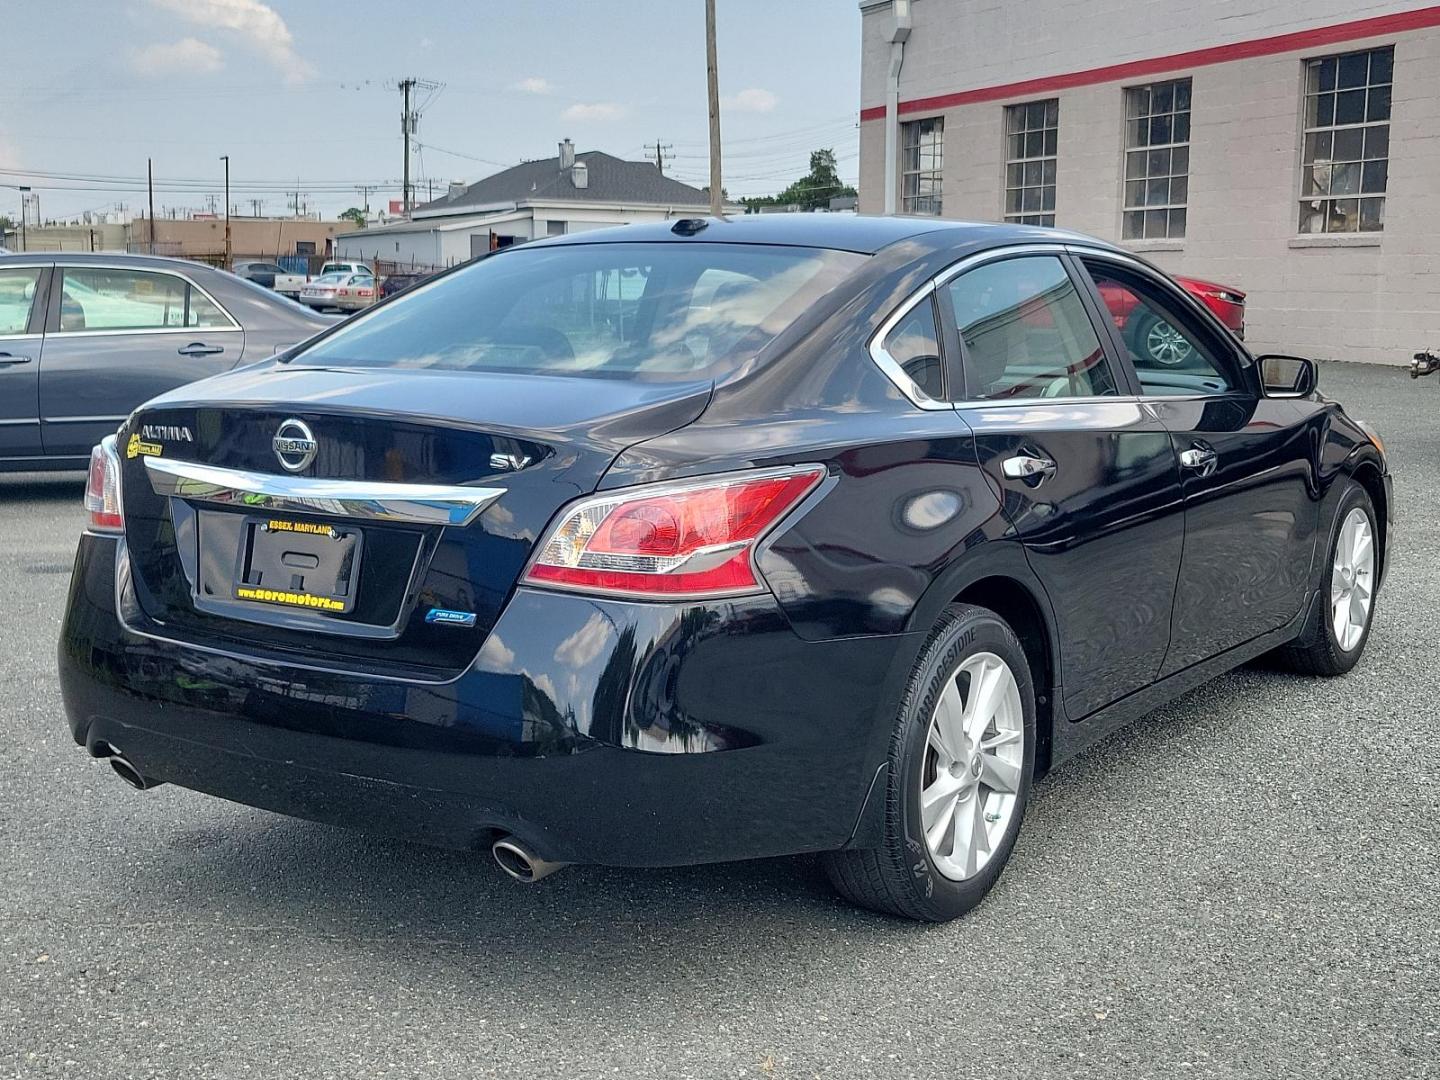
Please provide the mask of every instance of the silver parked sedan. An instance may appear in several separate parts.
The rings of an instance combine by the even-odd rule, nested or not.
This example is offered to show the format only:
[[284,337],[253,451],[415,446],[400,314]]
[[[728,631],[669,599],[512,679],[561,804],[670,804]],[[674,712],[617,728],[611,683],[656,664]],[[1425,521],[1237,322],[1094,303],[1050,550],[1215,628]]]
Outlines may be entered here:
[[141,403],[172,388],[267,357],[311,337],[335,322],[238,276],[198,263],[168,258],[122,254],[49,252],[0,255],[0,471],[85,468],[91,447],[111,432]]
[[300,302],[317,310],[335,309],[345,311],[360,310],[373,304],[377,296],[377,284],[373,275],[368,273],[331,272],[323,274],[305,286],[301,291],[299,297]]

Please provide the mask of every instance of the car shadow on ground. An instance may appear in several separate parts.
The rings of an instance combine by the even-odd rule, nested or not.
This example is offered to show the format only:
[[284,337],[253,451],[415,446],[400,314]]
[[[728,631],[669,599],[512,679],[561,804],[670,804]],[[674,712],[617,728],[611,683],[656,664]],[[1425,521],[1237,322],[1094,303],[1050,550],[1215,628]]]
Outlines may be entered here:
[[[543,975],[573,959],[645,969],[654,976],[724,957],[772,959],[777,946],[802,963],[822,963],[825,942],[892,944],[934,929],[854,909],[831,891],[817,857],[804,856],[666,869],[567,868],[533,886],[505,878],[487,852],[455,852],[371,836],[242,808],[228,808],[195,827],[167,828],[165,846],[146,852],[124,882],[160,919],[221,910],[227,923],[359,943],[377,959],[442,947],[468,964],[489,966],[495,956],[524,957],[514,971]],[[1201,729],[1243,712],[1248,698],[1272,690],[1269,681],[1288,677],[1244,669],[1196,691],[1128,729],[1036,785],[1019,848],[992,897],[949,931],[981,948],[986,938],[1054,903],[1053,862],[1063,854],[1067,832],[1090,828],[1089,816],[1115,785],[1150,784],[1177,752],[1176,743],[1207,736]],[[179,800],[167,820],[202,810],[203,797],[163,787],[145,798]]]
[[82,498],[87,476],[84,472],[58,472],[42,474],[27,473],[6,475],[0,473],[0,504],[23,500],[54,500],[61,501]]

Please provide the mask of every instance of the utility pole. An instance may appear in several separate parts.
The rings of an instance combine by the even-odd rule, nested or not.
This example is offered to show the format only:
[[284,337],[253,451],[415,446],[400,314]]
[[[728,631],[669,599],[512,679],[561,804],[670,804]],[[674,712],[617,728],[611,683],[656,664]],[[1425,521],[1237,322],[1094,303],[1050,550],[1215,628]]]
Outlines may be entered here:
[[369,194],[377,188],[373,185],[358,185],[355,190],[362,195],[364,211],[368,222],[369,209]]
[[710,176],[710,208],[713,216],[722,216],[724,208],[722,186],[721,145],[717,63],[716,54],[716,0],[706,0],[705,13],[707,71],[707,84],[709,108]]
[[225,165],[225,230],[224,234],[225,250],[225,269],[230,269],[232,261],[232,240],[230,216],[231,211],[230,202],[230,193],[229,174],[230,158],[228,154],[221,157]]
[[153,178],[153,159],[147,159],[147,174],[149,209],[149,253],[154,255],[155,234],[154,225],[155,219]]
[[664,144],[657,138],[656,144],[645,144],[644,149],[654,151],[655,161],[658,171],[664,176],[664,154],[673,148],[673,144]]
[[404,215],[408,217],[412,209],[410,177],[410,148],[414,125],[411,107],[411,90],[416,86],[416,81],[413,77],[404,79],[399,83],[403,100],[402,113],[402,135],[404,147],[404,157],[402,187],[402,204]]
[[252,198],[250,201],[252,206],[253,216],[257,218],[261,217],[261,209],[263,205],[263,200],[256,198]]
[[26,236],[26,220],[28,209],[28,196],[31,190],[29,186],[21,186],[19,188],[21,204],[20,237],[20,241],[22,252],[27,251]]

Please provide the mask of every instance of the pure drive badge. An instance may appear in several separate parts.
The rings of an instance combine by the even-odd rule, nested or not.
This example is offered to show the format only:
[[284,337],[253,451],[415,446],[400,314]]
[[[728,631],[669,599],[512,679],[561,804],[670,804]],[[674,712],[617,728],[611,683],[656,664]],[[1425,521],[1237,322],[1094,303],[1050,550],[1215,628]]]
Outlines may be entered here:
[[318,449],[318,445],[310,428],[302,421],[292,418],[284,421],[279,427],[272,441],[272,447],[282,467],[291,472],[300,472],[307,468],[315,458]]
[[431,608],[425,616],[425,623],[462,627],[472,627],[476,624],[477,616],[475,612],[466,612],[435,608]]

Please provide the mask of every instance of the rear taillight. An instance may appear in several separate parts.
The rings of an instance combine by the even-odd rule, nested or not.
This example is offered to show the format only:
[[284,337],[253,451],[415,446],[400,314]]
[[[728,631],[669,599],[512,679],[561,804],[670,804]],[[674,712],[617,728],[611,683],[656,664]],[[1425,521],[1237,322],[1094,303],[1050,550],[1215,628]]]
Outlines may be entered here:
[[88,517],[88,526],[91,531],[111,533],[122,531],[124,526],[120,482],[120,461],[116,446],[116,436],[110,435],[92,449],[84,502]]
[[374,294],[372,289],[365,288],[357,290],[357,295],[362,298],[368,298],[373,296]]
[[826,470],[816,465],[638,487],[588,498],[567,508],[546,535],[524,577],[526,583],[584,591],[659,599],[712,597],[750,593],[763,588],[752,561],[757,543],[821,481]]

